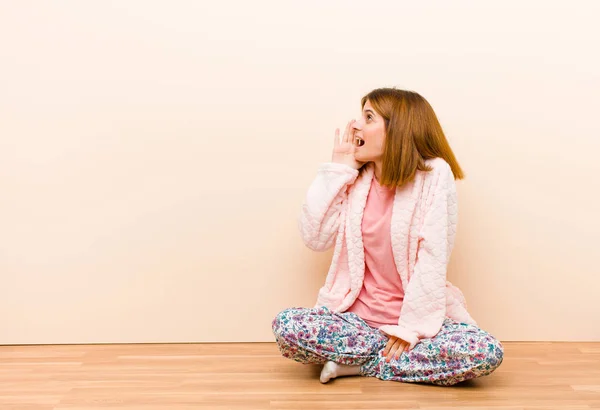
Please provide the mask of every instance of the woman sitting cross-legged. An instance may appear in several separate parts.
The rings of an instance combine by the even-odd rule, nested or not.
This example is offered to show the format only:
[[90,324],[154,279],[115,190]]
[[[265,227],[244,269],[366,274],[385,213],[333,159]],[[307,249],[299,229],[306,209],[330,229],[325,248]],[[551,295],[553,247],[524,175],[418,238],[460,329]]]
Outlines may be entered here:
[[303,242],[312,250],[324,251],[334,247],[333,258],[324,284],[319,291],[315,306],[311,308],[294,307],[283,310],[271,321],[274,335],[283,356],[305,364],[324,364],[320,379],[324,384],[334,377],[354,375],[370,376],[385,380],[451,385],[492,373],[503,361],[503,345],[490,334],[479,328],[468,312],[463,293],[446,279],[447,269],[455,238],[457,223],[457,198],[455,180],[463,178],[463,174],[430,104],[418,93],[391,88],[375,89],[361,99],[362,114],[359,120],[349,122],[342,137],[336,129],[332,160],[321,165],[308,190],[298,221]]

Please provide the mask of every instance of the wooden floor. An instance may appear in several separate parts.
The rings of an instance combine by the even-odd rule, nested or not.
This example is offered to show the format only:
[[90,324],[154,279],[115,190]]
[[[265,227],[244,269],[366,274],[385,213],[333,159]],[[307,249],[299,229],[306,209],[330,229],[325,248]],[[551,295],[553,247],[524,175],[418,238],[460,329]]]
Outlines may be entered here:
[[383,381],[369,377],[342,377],[324,385],[317,381],[321,366],[300,364],[281,357],[274,343],[216,344],[26,346],[0,346],[0,410],[45,410],[120,409],[135,410],[222,409],[445,409],[600,409],[600,343],[505,343],[505,362],[491,375],[451,387]]

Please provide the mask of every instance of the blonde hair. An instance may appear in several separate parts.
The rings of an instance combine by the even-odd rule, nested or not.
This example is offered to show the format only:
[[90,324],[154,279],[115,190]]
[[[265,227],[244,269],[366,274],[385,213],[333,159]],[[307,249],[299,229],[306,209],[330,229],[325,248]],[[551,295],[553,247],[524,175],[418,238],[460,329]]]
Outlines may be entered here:
[[394,187],[413,180],[418,170],[425,171],[432,171],[425,163],[425,160],[438,157],[444,159],[450,166],[455,179],[464,179],[464,174],[446,138],[441,126],[433,109],[427,101],[419,93],[393,88],[380,88],[372,91],[361,99],[362,109],[368,100],[374,109],[385,121],[385,131],[386,135],[382,163],[382,174],[379,182],[383,185]]

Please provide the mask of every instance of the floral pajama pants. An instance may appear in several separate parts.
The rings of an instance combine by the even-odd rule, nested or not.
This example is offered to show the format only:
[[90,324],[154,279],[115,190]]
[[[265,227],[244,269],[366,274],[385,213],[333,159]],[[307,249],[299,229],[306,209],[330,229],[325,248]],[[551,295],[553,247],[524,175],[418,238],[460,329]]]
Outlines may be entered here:
[[288,308],[279,313],[272,322],[272,327],[279,349],[283,356],[304,364],[323,364],[330,361],[340,364],[360,366],[359,375],[376,377],[382,380],[391,380],[403,382],[421,382],[447,386],[492,373],[503,361],[503,345],[490,334],[473,325],[458,322],[446,318],[441,329],[437,335],[429,339],[422,339],[410,352],[403,352],[398,359],[392,358],[388,364],[382,354],[388,340],[387,336],[377,329],[370,326],[353,312],[333,313],[326,306],[311,308]]

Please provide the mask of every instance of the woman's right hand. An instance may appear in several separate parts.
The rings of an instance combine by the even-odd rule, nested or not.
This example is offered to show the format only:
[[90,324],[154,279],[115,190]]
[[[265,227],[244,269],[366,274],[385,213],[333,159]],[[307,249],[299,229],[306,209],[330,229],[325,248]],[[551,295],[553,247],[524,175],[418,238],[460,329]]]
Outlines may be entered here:
[[356,143],[354,134],[356,133],[352,126],[354,119],[347,124],[343,137],[340,140],[339,133],[339,129],[335,130],[334,146],[332,156],[332,162],[344,164],[358,170],[364,165],[364,162],[360,162],[355,159]]

